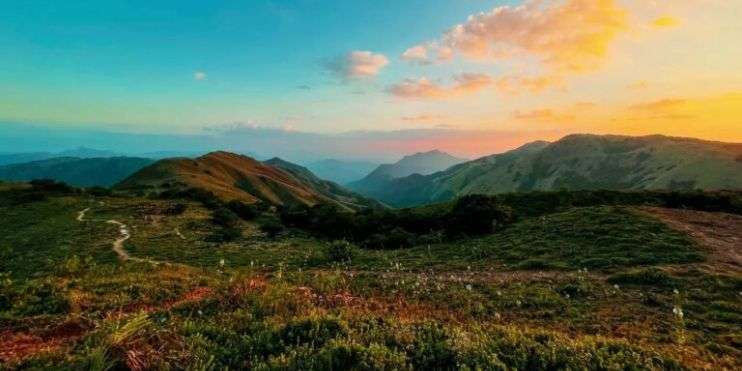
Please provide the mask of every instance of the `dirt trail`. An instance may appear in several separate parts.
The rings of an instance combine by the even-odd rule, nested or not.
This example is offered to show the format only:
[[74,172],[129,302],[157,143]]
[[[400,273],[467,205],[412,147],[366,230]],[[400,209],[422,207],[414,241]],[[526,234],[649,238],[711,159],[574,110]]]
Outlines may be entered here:
[[127,225],[116,220],[108,220],[107,223],[117,225],[119,228],[120,237],[113,242],[113,250],[118,256],[120,260],[125,261],[129,261],[142,262],[157,265],[162,263],[151,259],[147,259],[131,257],[128,253],[124,248],[124,242],[131,238],[131,235],[127,226]]
[[91,208],[86,208],[86,209],[79,211],[76,219],[77,221],[82,222],[84,221],[85,215]]
[[[162,263],[154,260],[131,257],[124,248],[124,244],[131,236],[128,226],[123,223],[116,220],[108,220],[106,223],[117,225],[119,228],[120,237],[115,240],[112,245],[113,250],[122,261],[132,261],[149,263],[157,265]],[[86,214],[91,208],[86,208],[86,209],[79,211],[76,220],[84,223]]]
[[708,254],[708,261],[714,265],[735,271],[742,271],[742,216],[724,213],[652,207],[645,207],[641,209],[648,214],[662,221],[673,229],[686,233],[694,239]]

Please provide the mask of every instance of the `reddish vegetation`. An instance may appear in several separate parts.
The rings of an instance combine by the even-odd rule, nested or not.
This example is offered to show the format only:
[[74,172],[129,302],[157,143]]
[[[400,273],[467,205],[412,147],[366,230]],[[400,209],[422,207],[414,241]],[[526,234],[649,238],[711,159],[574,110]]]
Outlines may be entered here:
[[87,329],[82,324],[75,322],[66,322],[49,330],[43,331],[37,334],[6,331],[0,332],[0,361],[5,362],[12,362],[21,360],[29,356],[56,350],[76,340],[82,336]]

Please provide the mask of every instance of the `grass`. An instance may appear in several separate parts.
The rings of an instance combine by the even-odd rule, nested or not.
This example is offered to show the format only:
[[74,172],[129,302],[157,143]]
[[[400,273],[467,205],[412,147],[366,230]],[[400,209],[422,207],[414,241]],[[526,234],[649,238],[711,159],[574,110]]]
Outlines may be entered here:
[[[139,198],[67,196],[0,208],[8,217],[0,220],[1,246],[14,246],[0,263],[0,351],[1,369],[271,369],[652,369],[741,368],[742,279],[734,272],[709,271],[693,242],[652,219],[622,207],[583,207],[520,221],[494,235],[396,251],[375,251],[353,248],[339,260],[328,255],[330,242],[316,240],[294,231],[274,239],[267,238],[254,223],[240,221],[243,238],[223,245],[204,241],[214,228],[208,210],[192,202],[181,215],[164,215],[170,201]],[[118,261],[110,249],[118,229],[104,222],[112,218],[127,224],[133,236],[124,246],[132,256],[178,264],[158,265]],[[75,220],[78,211],[91,206],[84,223]],[[672,312],[682,308],[683,318]]]

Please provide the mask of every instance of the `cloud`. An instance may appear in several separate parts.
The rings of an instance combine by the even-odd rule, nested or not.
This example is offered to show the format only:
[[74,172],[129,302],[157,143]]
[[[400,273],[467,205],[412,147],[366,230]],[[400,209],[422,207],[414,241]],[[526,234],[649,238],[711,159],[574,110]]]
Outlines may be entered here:
[[646,90],[649,86],[649,82],[648,81],[642,80],[643,81],[638,81],[627,85],[627,89],[634,91]]
[[380,71],[390,63],[386,56],[368,51],[353,51],[327,64],[328,69],[339,76],[344,79],[360,79],[373,77],[379,74]]
[[659,111],[663,111],[680,108],[689,101],[685,99],[667,98],[663,99],[645,103],[636,104],[631,106],[629,110],[636,111],[655,112]]
[[513,112],[512,116],[515,120],[522,121],[538,122],[557,123],[561,123],[570,122],[575,120],[575,116],[570,114],[556,112],[552,109],[544,108],[546,109],[537,109],[525,112],[517,111]]
[[665,15],[657,18],[652,21],[652,27],[660,29],[663,28],[672,28],[677,27],[680,23],[680,22],[677,18],[670,16]]
[[[419,62],[430,62],[433,57],[439,60],[450,60],[457,54],[467,59],[490,62],[511,61],[518,63],[536,61],[542,71],[544,82],[559,82],[567,75],[595,70],[604,64],[608,57],[609,48],[618,35],[628,29],[628,13],[613,0],[569,0],[559,1],[528,0],[521,6],[502,6],[469,17],[466,22],[456,25],[438,39],[425,44],[412,47],[405,52],[403,59]],[[527,84],[530,80],[521,80]],[[518,82],[517,78],[510,83]]]
[[401,58],[406,61],[420,63],[425,64],[429,63],[428,56],[428,51],[426,47],[422,45],[417,45],[408,49],[402,54]]
[[199,81],[206,80],[207,78],[207,74],[204,72],[200,71],[196,71],[193,75],[193,79]]
[[420,114],[413,116],[405,116],[400,119],[403,121],[420,123],[424,122],[428,122],[442,120],[446,118],[446,116],[438,114]]
[[297,84],[296,89],[301,90],[311,90],[312,88],[311,86],[307,85],[298,85]]
[[449,86],[444,86],[437,83],[426,78],[414,79],[407,79],[400,83],[393,85],[388,88],[389,93],[398,97],[410,99],[439,99],[454,98],[474,94],[493,84],[492,78],[485,74],[466,73],[454,76],[454,83]]

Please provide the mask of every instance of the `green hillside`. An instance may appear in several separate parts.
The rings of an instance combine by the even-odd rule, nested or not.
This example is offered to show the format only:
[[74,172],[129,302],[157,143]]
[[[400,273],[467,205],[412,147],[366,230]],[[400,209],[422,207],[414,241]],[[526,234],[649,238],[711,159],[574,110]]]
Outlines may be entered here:
[[361,192],[394,206],[408,206],[448,200],[460,195],[471,194],[495,194],[520,191],[565,189],[570,190],[650,190],[654,189],[673,190],[705,189],[703,190],[742,189],[742,144],[711,142],[693,139],[658,136],[636,137],[584,135],[570,135],[554,143],[536,142],[506,153],[485,157],[456,166],[442,172],[426,176],[415,175],[385,182],[369,190],[357,189]]

